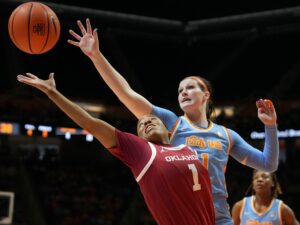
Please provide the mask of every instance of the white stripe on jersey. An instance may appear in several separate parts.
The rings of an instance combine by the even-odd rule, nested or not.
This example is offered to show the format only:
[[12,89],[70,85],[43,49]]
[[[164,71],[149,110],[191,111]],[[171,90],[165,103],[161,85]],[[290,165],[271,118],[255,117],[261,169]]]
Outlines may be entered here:
[[148,143],[150,146],[152,153],[152,154],[149,161],[147,163],[138,176],[137,176],[136,180],[138,183],[147,171],[151,165],[155,158],[156,154],[156,150],[154,146],[154,145],[149,142]]

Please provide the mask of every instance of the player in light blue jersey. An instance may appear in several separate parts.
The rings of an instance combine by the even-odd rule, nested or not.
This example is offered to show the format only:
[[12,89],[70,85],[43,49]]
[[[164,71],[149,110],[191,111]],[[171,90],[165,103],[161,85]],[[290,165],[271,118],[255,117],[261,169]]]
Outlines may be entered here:
[[262,151],[251,146],[239,135],[234,131],[212,122],[211,117],[213,112],[212,97],[212,89],[210,83],[204,78],[193,76],[187,77],[180,82],[178,92],[178,98],[179,104],[184,113],[184,116],[178,116],[172,112],[154,105],[142,96],[134,91],[123,77],[114,69],[101,52],[99,48],[99,41],[96,28],[93,31],[89,19],[86,19],[86,29],[80,21],[77,22],[81,32],[81,36],[70,29],[70,34],[78,41],[68,40],[69,43],[80,48],[84,54],[89,57],[103,79],[118,97],[134,115],[138,118],[150,113],[155,115],[161,119],[171,133],[171,140],[173,145],[185,144],[194,148],[197,152],[200,159],[209,172],[212,186],[213,197],[216,214],[216,225],[233,225],[227,200],[227,192],[225,182],[225,170],[228,160],[229,155],[245,165],[258,169],[270,172],[275,171],[278,166],[279,147],[277,133],[277,116],[274,106],[271,101],[261,99],[257,101],[258,113],[258,117],[265,126],[265,145]]
[[299,224],[292,209],[276,197],[281,193],[281,189],[276,177],[275,173],[270,173],[258,170],[254,170],[252,182],[252,196],[246,197],[234,204],[232,211],[232,217],[235,225],[299,225]]

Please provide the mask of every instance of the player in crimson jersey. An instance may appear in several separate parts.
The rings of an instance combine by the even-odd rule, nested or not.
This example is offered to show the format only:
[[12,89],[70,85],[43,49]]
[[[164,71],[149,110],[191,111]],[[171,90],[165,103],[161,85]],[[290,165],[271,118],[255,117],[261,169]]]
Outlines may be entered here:
[[32,74],[28,73],[25,75],[17,75],[18,81],[34,87],[45,93],[50,99],[78,125],[92,134],[115,156],[125,163],[131,170],[140,187],[147,205],[158,225],[215,225],[215,217],[210,180],[208,172],[200,162],[197,155],[197,152],[184,145],[176,146],[171,146],[168,131],[162,122],[158,117],[151,115],[145,115],[139,119],[137,128],[138,136],[120,131],[104,121],[93,117],[80,107],[63,96],[56,88],[53,72],[50,74],[48,80],[42,80]]
[[[81,34],[78,34],[72,30],[69,31],[74,39],[67,42],[79,48],[92,61],[100,76],[116,95],[125,106],[139,119],[144,115],[152,114],[161,119],[164,124],[171,133],[171,144],[176,146],[182,144],[189,146],[198,152],[198,157],[209,171],[212,187],[212,192],[216,216],[216,225],[233,225],[227,201],[228,196],[225,177],[225,173],[229,156],[231,156],[242,164],[250,167],[268,172],[272,172],[276,171],[278,167],[279,143],[277,132],[277,117],[275,108],[271,100],[265,99],[260,99],[256,102],[257,108],[257,116],[264,125],[265,129],[265,144],[263,149],[258,149],[252,146],[248,143],[236,132],[221,125],[214,122],[213,94],[212,86],[208,80],[199,76],[188,76],[182,79],[178,88],[178,103],[183,112],[182,116],[177,115],[171,111],[153,104],[143,96],[133,90],[129,83],[125,79],[109,62],[101,52],[97,29],[92,29],[89,19],[86,19],[86,28],[81,21],[77,21]],[[149,85],[155,86],[155,82],[164,82],[161,80],[153,80]],[[156,73],[161,73],[158,68]]]

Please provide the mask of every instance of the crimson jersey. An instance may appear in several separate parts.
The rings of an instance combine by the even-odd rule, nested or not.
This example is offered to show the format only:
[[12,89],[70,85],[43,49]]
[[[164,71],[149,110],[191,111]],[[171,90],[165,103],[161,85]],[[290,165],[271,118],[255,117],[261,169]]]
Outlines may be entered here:
[[199,160],[196,152],[184,145],[174,147],[170,145],[156,145],[134,135],[116,130],[116,135],[118,142],[118,146],[108,150],[126,164],[131,170],[139,185],[144,198],[149,210],[156,221],[160,225],[215,225],[215,218],[210,180],[208,172],[202,165]]

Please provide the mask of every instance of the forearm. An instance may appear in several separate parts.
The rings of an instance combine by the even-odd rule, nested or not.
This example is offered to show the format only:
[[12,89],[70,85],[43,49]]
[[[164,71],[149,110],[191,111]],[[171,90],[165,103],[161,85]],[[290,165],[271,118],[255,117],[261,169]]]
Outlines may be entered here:
[[232,141],[232,148],[230,152],[230,155],[243,164],[256,169],[262,170],[268,172],[272,172],[276,170],[278,166],[278,162],[279,148],[277,133],[277,129],[276,125],[271,127],[265,127],[265,145],[263,150],[258,149],[254,147],[249,144],[235,132],[231,130],[230,134]]
[[88,129],[89,127],[89,123],[93,118],[84,110],[79,106],[68,99],[55,89],[53,89],[48,91],[47,95],[61,110],[77,124],[84,129]]
[[133,90],[123,76],[116,70],[112,66],[101,52],[97,51],[91,59],[93,63],[100,75],[113,92],[114,92],[123,104],[138,118],[146,114],[149,114],[152,110],[152,104],[145,98]]
[[272,125],[274,126],[265,126],[265,144],[264,148],[263,153],[268,165],[268,169],[271,173],[272,172],[276,171],[278,167],[279,153],[279,143],[277,129],[277,125]]
[[131,89],[130,86],[123,76],[120,75],[118,71],[114,69],[114,68],[100,51],[98,51],[93,58],[91,58],[92,61],[97,70],[105,82],[119,98],[124,98],[127,94],[128,90]]
[[98,139],[102,143],[104,147],[108,148],[115,147],[116,145],[115,128],[106,122],[99,119],[94,118],[79,106],[71,101],[65,97],[58,91],[56,89],[50,90],[47,94],[50,99],[68,116],[77,124],[82,128],[88,131]]

